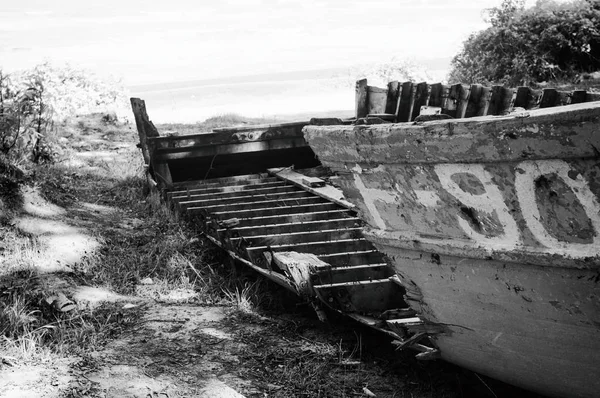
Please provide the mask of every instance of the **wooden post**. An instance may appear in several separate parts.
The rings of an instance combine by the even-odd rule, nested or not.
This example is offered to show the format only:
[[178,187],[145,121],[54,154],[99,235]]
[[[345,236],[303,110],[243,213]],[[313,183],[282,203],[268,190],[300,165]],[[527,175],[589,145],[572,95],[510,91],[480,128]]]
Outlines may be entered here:
[[513,96],[513,91],[511,89],[496,85],[497,86],[492,86],[492,94],[490,99],[489,106],[488,114],[493,115],[503,115],[509,111]]
[[414,89],[416,89],[412,82],[404,82],[401,86],[399,105],[398,114],[398,122],[406,122],[410,121],[410,115],[411,117],[414,101]]
[[150,121],[146,111],[145,102],[138,98],[130,98],[131,105],[135,120],[138,133],[143,156],[146,165],[150,164],[151,160],[147,142],[147,137],[158,137],[159,135],[158,131],[151,121]]
[[462,84],[458,84],[454,86],[455,90],[455,95],[457,99],[456,118],[465,118],[466,112],[469,102],[470,91],[470,87]]
[[479,107],[480,97],[482,96],[483,86],[478,84],[472,84],[469,89],[469,96],[466,109],[464,116],[466,118],[477,116],[477,114]]
[[430,93],[428,84],[425,81],[416,85],[415,92],[415,96],[410,120],[414,120],[420,114],[420,110],[421,106],[426,106],[428,102]]
[[476,116],[486,116],[488,113],[489,106],[492,93],[492,91],[491,87],[482,87],[481,95],[480,95],[479,99],[479,103],[477,108],[477,112]]
[[442,85],[441,96],[440,106],[442,109],[442,113],[445,114],[453,113],[454,109],[454,104],[451,104],[452,100],[450,98],[450,86],[446,85]]
[[155,145],[149,138],[154,138],[160,136],[157,129],[148,117],[144,101],[138,98],[131,98],[130,100],[132,107],[140,141],[140,144],[145,163],[148,167],[148,171],[152,174],[159,187],[163,188],[171,186],[173,182],[169,167],[166,162],[158,162],[154,159]]
[[558,93],[556,89],[553,89],[549,88],[547,89],[543,89],[542,95],[540,101],[540,108],[543,108],[552,107],[556,105],[558,97]]
[[442,97],[443,85],[440,83],[434,83],[436,84],[432,84],[429,88],[430,95],[429,96],[429,100],[427,105],[433,107],[440,107],[441,109],[442,103]]
[[368,114],[381,114],[385,113],[386,108],[386,104],[388,96],[388,91],[386,87],[386,89],[372,86],[367,86],[367,102]]
[[570,103],[573,104],[583,103],[586,102],[586,90],[574,90],[571,95],[571,99]]
[[357,119],[366,117],[368,114],[368,102],[367,79],[361,79],[356,82],[355,108],[356,112],[356,117]]
[[398,108],[397,104],[399,99],[399,81],[393,81],[388,83],[388,91],[386,104],[385,113],[390,114],[395,114],[395,122],[397,117],[396,112]]
[[531,108],[530,104],[532,95],[532,91],[529,87],[521,86],[517,88],[513,105],[514,108],[519,107],[527,109]]

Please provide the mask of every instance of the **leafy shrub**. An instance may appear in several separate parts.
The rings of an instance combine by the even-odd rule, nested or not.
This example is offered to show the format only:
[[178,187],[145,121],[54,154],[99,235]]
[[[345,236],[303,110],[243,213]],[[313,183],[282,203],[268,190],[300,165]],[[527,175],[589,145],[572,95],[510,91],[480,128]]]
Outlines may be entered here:
[[524,0],[504,0],[501,6],[488,10],[488,22],[492,25],[485,30],[472,34],[465,42],[461,51],[452,59],[449,82],[478,83],[505,83],[510,85],[529,84],[551,80],[573,80],[579,73],[590,72],[600,69],[600,0],[576,0],[569,3],[558,3],[552,0],[538,0],[535,6],[528,9],[524,8]]
[[128,108],[126,91],[120,82],[101,79],[87,71],[66,66],[58,67],[47,62],[28,70],[8,76],[0,70],[0,153],[15,163],[27,159],[37,163],[52,161],[54,157],[52,142],[49,138],[55,130],[55,123],[75,116],[101,112],[111,116],[123,113]]

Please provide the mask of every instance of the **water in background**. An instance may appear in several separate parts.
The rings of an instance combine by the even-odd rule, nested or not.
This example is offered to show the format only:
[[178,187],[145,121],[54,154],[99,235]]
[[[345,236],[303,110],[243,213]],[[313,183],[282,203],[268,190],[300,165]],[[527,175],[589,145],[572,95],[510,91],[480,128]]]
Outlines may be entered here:
[[328,116],[349,117],[354,114],[354,86],[341,86],[337,78],[293,78],[285,80],[242,81],[233,78],[231,82],[182,82],[131,87],[132,96],[144,99],[151,119],[156,123],[176,122],[191,123],[204,120],[210,117],[230,113],[234,113],[250,117],[274,117],[282,120],[299,119],[305,117],[324,117]]

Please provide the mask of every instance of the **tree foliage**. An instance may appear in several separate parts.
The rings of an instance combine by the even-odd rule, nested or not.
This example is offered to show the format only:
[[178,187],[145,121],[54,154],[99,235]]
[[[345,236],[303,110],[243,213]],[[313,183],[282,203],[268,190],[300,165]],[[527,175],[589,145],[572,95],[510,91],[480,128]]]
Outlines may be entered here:
[[101,112],[116,112],[128,106],[125,88],[118,82],[98,78],[89,72],[68,66],[58,67],[48,63],[44,63],[33,68],[10,76],[0,71],[0,154],[15,161],[28,158],[37,163],[52,159],[52,150],[47,139],[54,130],[55,122],[77,115]]
[[490,27],[482,31],[471,34],[464,43],[461,51],[453,58],[449,78],[450,82],[477,83],[503,83],[511,85],[528,84],[552,80],[570,80],[580,73],[600,70],[600,0],[575,0],[568,3],[558,3],[552,0],[538,0],[534,7],[526,9],[523,0],[504,0],[500,6],[489,10],[487,14]]

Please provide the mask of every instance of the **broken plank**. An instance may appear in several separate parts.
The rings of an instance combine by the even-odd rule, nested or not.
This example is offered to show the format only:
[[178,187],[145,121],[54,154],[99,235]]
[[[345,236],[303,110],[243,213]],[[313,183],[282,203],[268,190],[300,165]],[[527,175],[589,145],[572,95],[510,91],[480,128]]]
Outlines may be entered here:
[[269,173],[291,183],[325,199],[326,199],[349,209],[353,209],[354,205],[346,200],[341,190],[330,185],[327,185],[323,187],[314,188],[304,184],[303,180],[305,176],[288,168],[284,168],[282,169],[268,169]]
[[313,254],[308,253],[288,252],[277,252],[272,254],[274,263],[285,272],[290,275],[293,284],[300,295],[314,296],[311,280],[311,275],[315,270],[330,266],[321,260]]

